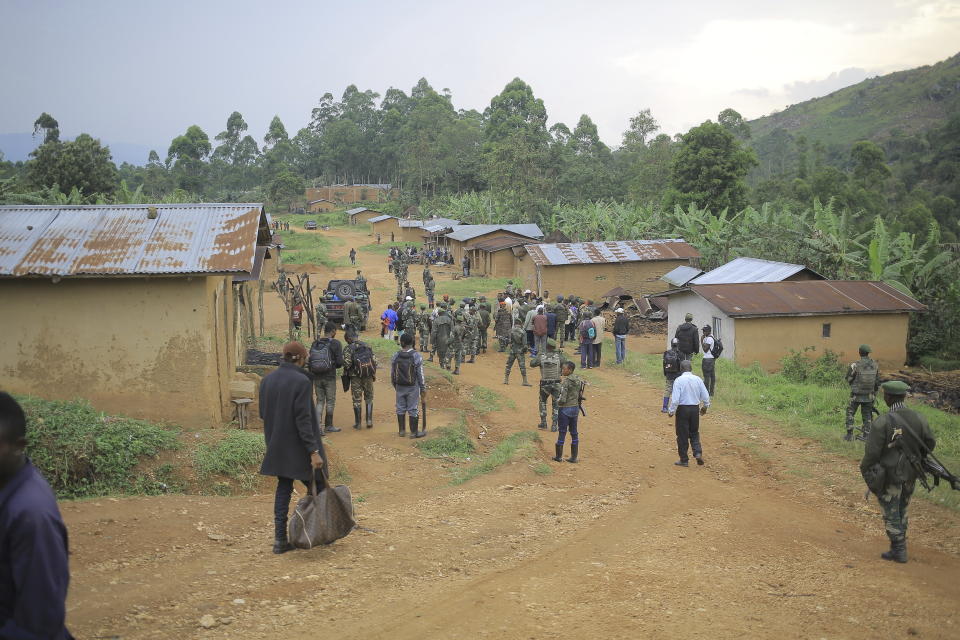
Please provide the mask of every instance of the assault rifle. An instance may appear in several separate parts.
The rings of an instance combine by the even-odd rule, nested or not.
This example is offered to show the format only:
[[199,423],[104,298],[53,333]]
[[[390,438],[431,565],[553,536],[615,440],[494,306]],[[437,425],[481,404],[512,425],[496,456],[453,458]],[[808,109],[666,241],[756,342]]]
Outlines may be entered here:
[[578,408],[581,414],[585,417],[586,415],[585,411],[583,407],[583,403],[585,399],[584,395],[584,391],[586,384],[585,380],[579,383],[578,402]]
[[[902,434],[907,434],[913,447],[902,447],[903,452],[916,473],[920,483],[928,492],[939,486],[941,479],[947,482],[953,490],[960,491],[960,478],[949,471],[933,454],[922,440],[916,435],[911,427],[904,422],[897,420],[902,439]],[[933,488],[929,483],[927,477],[928,473],[933,479]]]

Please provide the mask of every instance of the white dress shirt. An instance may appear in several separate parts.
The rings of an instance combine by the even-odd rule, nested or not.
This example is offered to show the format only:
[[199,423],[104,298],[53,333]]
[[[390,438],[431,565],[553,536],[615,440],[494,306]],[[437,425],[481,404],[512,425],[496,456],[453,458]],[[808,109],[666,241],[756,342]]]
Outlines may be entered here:
[[705,408],[710,406],[710,399],[709,394],[702,380],[691,372],[683,372],[674,382],[669,407],[669,413],[674,413],[679,405],[686,405],[699,406],[701,402]]

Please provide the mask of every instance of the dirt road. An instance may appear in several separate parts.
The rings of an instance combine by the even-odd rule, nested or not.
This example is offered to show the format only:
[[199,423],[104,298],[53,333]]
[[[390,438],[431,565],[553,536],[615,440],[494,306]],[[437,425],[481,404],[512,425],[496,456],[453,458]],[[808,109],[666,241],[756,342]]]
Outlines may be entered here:
[[[376,428],[357,432],[349,428],[326,439],[336,465],[349,471],[361,530],[327,548],[272,556],[272,493],[231,498],[192,496],[95,500],[64,504],[73,554],[69,622],[77,637],[168,638],[478,638],[645,638],[704,637],[849,638],[960,638],[960,518],[926,501],[916,500],[912,509],[910,564],[894,565],[877,558],[886,543],[875,503],[863,501],[857,472],[848,462],[822,454],[815,443],[785,437],[769,426],[724,410],[709,413],[702,423],[706,467],[676,468],[672,423],[659,413],[661,380],[643,380],[606,365],[592,372],[587,417],[581,421],[581,464],[550,462],[551,434],[543,433],[541,460],[521,460],[455,488],[449,485],[448,462],[422,458],[407,439],[398,439],[388,384],[377,382]],[[536,428],[535,389],[502,385],[503,355],[490,351],[452,383],[433,372],[429,397],[439,421],[449,420],[453,408],[466,409],[472,434],[484,432],[483,447],[511,433]],[[359,264],[374,286],[377,315],[394,284],[381,255],[359,252]],[[514,409],[480,415],[470,410],[469,395],[476,384],[497,391]],[[339,396],[336,423],[348,427],[352,416],[348,397]],[[359,246],[370,240],[351,230],[335,229],[329,234]],[[286,326],[278,301],[267,317],[281,332]],[[554,472],[539,476],[531,467],[547,460]],[[443,294],[445,277],[439,275],[437,293]],[[419,285],[419,267],[409,278]]]

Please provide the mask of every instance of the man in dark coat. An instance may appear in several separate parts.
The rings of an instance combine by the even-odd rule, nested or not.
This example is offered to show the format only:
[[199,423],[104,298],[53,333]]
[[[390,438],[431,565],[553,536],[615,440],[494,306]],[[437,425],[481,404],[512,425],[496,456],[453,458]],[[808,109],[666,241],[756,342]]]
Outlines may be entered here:
[[261,381],[259,397],[259,412],[264,424],[266,450],[260,474],[277,477],[278,482],[275,497],[275,537],[273,553],[280,554],[292,549],[287,537],[287,520],[294,479],[302,480],[307,487],[318,469],[327,474],[325,451],[321,439],[316,411],[311,395],[312,380],[304,369],[308,356],[306,348],[298,342],[290,342],[283,347],[283,363]]
[[700,338],[698,329],[696,325],[692,323],[693,317],[692,313],[687,313],[685,317],[685,322],[679,325],[675,332],[675,336],[678,340],[678,349],[681,355],[681,360],[692,360],[693,355],[699,353]]
[[0,392],[0,638],[59,640],[73,640],[65,625],[65,602],[69,580],[67,533],[51,488],[36,468],[26,457],[26,422],[23,410],[11,395]]

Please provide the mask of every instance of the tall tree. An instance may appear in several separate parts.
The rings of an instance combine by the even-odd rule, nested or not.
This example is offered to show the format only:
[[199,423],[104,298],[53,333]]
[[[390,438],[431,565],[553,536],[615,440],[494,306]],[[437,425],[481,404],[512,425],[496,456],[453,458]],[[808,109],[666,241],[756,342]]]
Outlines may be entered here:
[[191,125],[184,134],[174,138],[168,150],[167,165],[173,163],[172,168],[177,176],[178,186],[185,191],[198,194],[202,193],[204,189],[205,160],[211,154],[212,146],[206,133],[198,125]]
[[666,203],[669,208],[678,205],[685,208],[692,203],[708,208],[717,213],[723,209],[738,210],[746,205],[746,187],[744,179],[749,169],[757,164],[756,156],[752,150],[744,147],[733,134],[722,126],[708,120],[683,135],[673,162],[671,177],[672,190],[667,194]]
[[[45,131],[45,142],[31,153],[31,160],[27,162],[26,171],[28,182],[36,186],[50,188],[57,186],[61,192],[66,193],[76,190],[83,196],[88,197],[99,194],[106,195],[113,193],[117,186],[117,170],[114,164],[108,147],[102,146],[100,142],[87,134],[80,134],[74,141],[60,142],[55,121],[49,117],[39,129]],[[42,115],[38,122],[44,119]]]
[[718,124],[742,141],[748,141],[751,137],[751,133],[749,125],[743,118],[741,114],[732,108],[727,108],[720,112],[718,116]]
[[631,117],[628,128],[623,134],[622,148],[626,151],[631,152],[635,152],[645,147],[649,138],[661,128],[658,121],[653,117],[649,108],[640,111],[636,116]]

